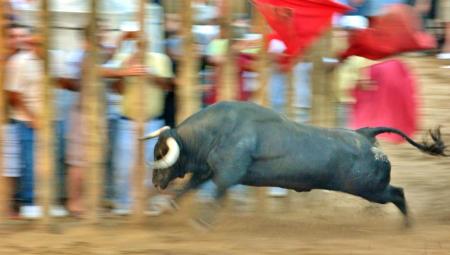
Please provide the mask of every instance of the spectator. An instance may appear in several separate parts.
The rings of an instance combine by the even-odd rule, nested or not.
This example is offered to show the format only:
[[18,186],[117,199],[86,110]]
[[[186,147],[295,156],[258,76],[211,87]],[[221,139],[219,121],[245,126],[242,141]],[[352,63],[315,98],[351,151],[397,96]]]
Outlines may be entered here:
[[[68,145],[66,162],[69,166],[67,179],[68,185],[67,187],[69,200],[67,206],[71,214],[76,217],[80,217],[84,210],[82,199],[84,173],[87,166],[85,151],[84,152],[87,134],[85,121],[81,113],[82,102],[86,96],[83,87],[83,74],[88,68],[85,63],[85,51],[90,47],[87,39],[89,35],[89,29],[85,29],[83,35],[83,48],[71,54],[68,59],[67,63],[68,71],[64,78],[60,79],[60,83],[67,88],[78,92],[76,103],[73,106],[70,115],[67,135],[66,137]],[[109,148],[107,152],[106,163],[105,184],[104,197],[106,201],[114,197],[113,191],[112,152],[114,151],[115,125],[116,121],[113,100],[115,95],[113,91],[115,86],[113,86],[107,90],[110,91],[108,99],[108,110],[107,114],[108,122],[108,138]],[[99,71],[101,77],[108,78],[115,78],[115,82],[111,81],[113,85],[119,80],[126,76],[139,75],[144,74],[144,68],[137,66],[122,68],[114,68],[110,64],[104,64]],[[97,41],[101,50],[101,62],[104,63],[108,61],[111,55],[111,48],[102,44],[105,29],[102,26],[98,35]]]
[[[18,216],[18,202],[17,192],[21,169],[20,168],[21,163],[20,160],[20,147],[17,124],[10,118],[8,110],[10,105],[7,102],[5,111],[6,121],[5,125],[0,132],[4,132],[3,155],[4,173],[2,173],[7,179],[6,183],[8,192],[7,196],[10,200],[8,207],[10,216],[14,217]],[[15,24],[11,24],[6,27],[5,33],[6,37],[6,51],[5,56],[2,56],[2,60],[7,66],[13,56],[26,48],[25,41],[29,35],[29,28]],[[1,70],[5,77],[8,73],[4,70]]]
[[35,218],[40,216],[41,212],[39,207],[35,205],[34,180],[34,149],[35,133],[40,124],[39,115],[43,107],[42,94],[42,86],[41,82],[43,79],[42,64],[44,53],[41,46],[42,42],[42,37],[34,36],[29,40],[31,48],[30,51],[25,51],[17,53],[11,58],[6,67],[6,85],[7,95],[11,103],[11,119],[17,124],[18,128],[20,143],[20,151],[21,155],[20,159],[22,164],[21,175],[19,185],[19,197],[21,205],[20,210],[21,215],[26,218]]
[[[123,98],[121,105],[121,115],[118,124],[118,137],[116,141],[116,153],[114,157],[116,194],[114,211],[116,214],[123,215],[129,214],[132,203],[130,181],[136,160],[135,141],[137,141],[136,126],[139,115],[139,99],[140,93],[138,83],[131,77],[124,79],[121,91]],[[171,62],[168,56],[164,54],[153,52],[147,52],[145,59],[145,64],[149,72],[145,76],[148,81],[145,87],[145,92],[146,106],[144,110],[146,123],[145,130],[147,132],[159,129],[164,125],[164,120],[156,118],[163,112],[164,89],[172,84],[173,75]],[[115,59],[125,65],[138,65],[138,46],[137,37],[138,25],[135,25],[134,31],[126,31],[125,41],[121,45],[128,45],[128,48],[123,48],[117,52]],[[153,150],[156,140],[145,143],[145,158],[151,161],[153,160]],[[157,215],[162,212],[163,208],[151,204],[150,213],[153,215]],[[147,182],[151,182],[151,178],[147,178]]]

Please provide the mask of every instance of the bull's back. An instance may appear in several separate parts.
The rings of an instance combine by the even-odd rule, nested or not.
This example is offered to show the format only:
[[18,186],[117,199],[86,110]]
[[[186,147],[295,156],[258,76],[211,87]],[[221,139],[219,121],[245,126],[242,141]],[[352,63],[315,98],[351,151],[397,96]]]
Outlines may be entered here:
[[360,135],[349,130],[323,129],[305,125],[301,125],[290,122],[282,122],[278,123],[267,123],[258,130],[259,144],[254,156],[254,162],[250,169],[249,174],[251,178],[255,178],[267,185],[271,182],[276,186],[283,182],[288,187],[292,188],[300,183],[304,185],[303,189],[318,188],[329,188],[334,185],[337,180],[344,179],[351,175],[355,165],[360,163],[362,158],[369,156],[369,152],[371,145],[367,139]]

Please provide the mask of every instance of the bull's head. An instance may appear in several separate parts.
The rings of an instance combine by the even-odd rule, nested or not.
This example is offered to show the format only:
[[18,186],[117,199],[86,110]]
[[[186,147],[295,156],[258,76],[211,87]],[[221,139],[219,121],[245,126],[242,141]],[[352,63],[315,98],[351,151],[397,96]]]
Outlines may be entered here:
[[153,176],[152,180],[154,185],[162,189],[165,189],[171,181],[181,176],[180,175],[175,167],[180,155],[180,147],[175,138],[171,136],[169,132],[163,132],[171,128],[166,126],[147,135],[143,139],[145,140],[153,138],[160,137],[154,149],[154,156],[155,160],[152,164],[153,172]]

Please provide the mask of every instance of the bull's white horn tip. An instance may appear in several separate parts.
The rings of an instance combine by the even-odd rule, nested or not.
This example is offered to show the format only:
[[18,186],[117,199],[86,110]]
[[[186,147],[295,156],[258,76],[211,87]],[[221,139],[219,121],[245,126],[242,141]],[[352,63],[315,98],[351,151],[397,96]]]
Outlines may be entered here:
[[152,132],[141,138],[139,139],[142,140],[146,140],[158,137],[163,131],[170,129],[170,127],[169,126],[165,126],[157,130]]

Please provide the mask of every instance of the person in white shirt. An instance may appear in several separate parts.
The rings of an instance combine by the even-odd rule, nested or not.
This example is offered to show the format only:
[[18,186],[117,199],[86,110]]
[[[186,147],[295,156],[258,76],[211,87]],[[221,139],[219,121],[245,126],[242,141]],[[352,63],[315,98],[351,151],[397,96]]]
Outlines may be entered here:
[[[7,104],[5,113],[7,121],[2,128],[4,138],[2,155],[3,159],[3,176],[7,178],[7,195],[9,202],[8,206],[10,217],[16,217],[18,213],[18,196],[17,191],[20,174],[21,165],[20,158],[20,148],[18,132],[18,126],[12,121],[10,121],[8,111],[9,105]],[[7,65],[13,56],[25,48],[24,42],[29,35],[29,29],[26,27],[12,23],[6,27],[6,52],[4,56],[2,56],[2,60]],[[4,77],[8,75],[3,69]]]
[[29,39],[31,50],[20,52],[14,55],[6,65],[6,75],[5,87],[9,101],[11,104],[11,120],[17,124],[20,144],[21,175],[19,183],[19,197],[21,205],[21,213],[26,217],[38,217],[41,209],[34,205],[35,200],[34,185],[34,143],[35,131],[39,126],[39,115],[43,106],[42,82],[43,68],[43,63],[42,58],[44,54],[41,46],[42,38],[36,37]]

